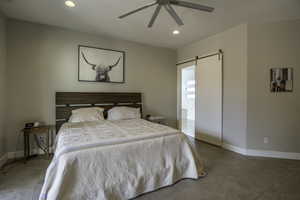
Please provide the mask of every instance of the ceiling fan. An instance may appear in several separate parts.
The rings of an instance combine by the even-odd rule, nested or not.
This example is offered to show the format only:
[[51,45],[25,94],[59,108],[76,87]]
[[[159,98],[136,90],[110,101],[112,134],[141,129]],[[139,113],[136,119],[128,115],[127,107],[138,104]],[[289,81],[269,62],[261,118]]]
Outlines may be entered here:
[[211,12],[215,9],[211,7],[198,4],[184,1],[178,0],[156,0],[155,2],[151,3],[139,8],[127,13],[120,16],[118,17],[121,19],[126,17],[130,15],[150,7],[157,5],[157,6],[151,19],[148,25],[148,28],[151,28],[153,25],[162,7],[164,7],[166,10],[176,22],[179,26],[181,26],[185,24],[183,22],[176,12],[172,6],[172,5],[184,7],[198,10],[207,12]]

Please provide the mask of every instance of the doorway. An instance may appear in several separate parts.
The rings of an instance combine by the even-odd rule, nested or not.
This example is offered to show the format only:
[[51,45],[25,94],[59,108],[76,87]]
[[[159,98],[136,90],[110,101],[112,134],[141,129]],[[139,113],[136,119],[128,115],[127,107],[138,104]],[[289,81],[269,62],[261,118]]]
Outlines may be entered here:
[[179,86],[180,90],[179,105],[179,126],[181,131],[187,135],[193,137],[195,137],[195,97],[196,99],[195,90],[196,92],[195,69],[196,67],[195,62],[192,62],[178,67],[179,78],[180,80]]

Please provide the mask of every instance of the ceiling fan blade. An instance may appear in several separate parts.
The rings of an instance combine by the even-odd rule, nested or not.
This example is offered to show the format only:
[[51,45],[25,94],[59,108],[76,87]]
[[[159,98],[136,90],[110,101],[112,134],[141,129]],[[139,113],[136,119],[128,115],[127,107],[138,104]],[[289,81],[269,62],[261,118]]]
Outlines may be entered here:
[[171,0],[170,3],[177,6],[185,7],[199,10],[209,12],[213,12],[214,8],[212,7],[202,5],[189,2],[178,0]]
[[117,18],[121,19],[124,18],[130,15],[142,10],[155,5],[157,4],[157,1],[154,2],[149,4],[145,6],[141,7],[137,9],[122,15]]
[[172,8],[170,4],[165,4],[164,6],[165,8],[176,22],[179,26],[180,26],[184,25],[183,21],[181,19],[177,14],[175,10]]
[[148,28],[151,28],[153,25],[161,9],[162,5],[159,4],[156,9],[148,25]]

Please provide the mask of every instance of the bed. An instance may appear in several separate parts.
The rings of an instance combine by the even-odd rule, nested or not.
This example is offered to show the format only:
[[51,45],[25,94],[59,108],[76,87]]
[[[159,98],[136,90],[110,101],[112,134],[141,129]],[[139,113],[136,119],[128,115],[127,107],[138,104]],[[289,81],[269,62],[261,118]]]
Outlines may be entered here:
[[91,106],[100,106],[105,109],[105,114],[111,107],[121,106],[125,106],[140,108],[142,113],[141,93],[56,93],[56,117],[58,132],[54,157],[48,168],[42,190],[40,196],[39,200],[113,200],[130,199],[151,191],[167,186],[171,185],[180,180],[186,178],[197,179],[205,174],[203,166],[185,136],[177,130],[163,125],[157,124],[141,119],[116,120],[112,121],[106,120],[88,122],[70,123],[67,122],[72,110],[80,107]]

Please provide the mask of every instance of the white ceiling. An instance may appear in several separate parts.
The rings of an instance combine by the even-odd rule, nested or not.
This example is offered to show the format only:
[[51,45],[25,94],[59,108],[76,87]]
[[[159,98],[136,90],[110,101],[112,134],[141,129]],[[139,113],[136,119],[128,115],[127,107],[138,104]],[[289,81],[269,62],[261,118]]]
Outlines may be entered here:
[[121,20],[116,17],[145,4],[153,2],[153,0],[74,0],[77,6],[74,8],[67,8],[64,4],[64,0],[0,0],[0,8],[8,17],[45,24],[58,26],[89,33],[102,35],[158,46],[173,48],[177,48],[242,23],[249,22],[260,22],[289,19],[300,19],[300,0],[186,0],[210,6],[215,7],[215,11],[212,14],[186,8],[174,7],[183,20],[185,25],[179,28],[182,34],[175,36],[172,35],[172,31],[177,28],[176,24],[163,8],[152,29],[148,29],[147,25],[156,7],[152,7]]

